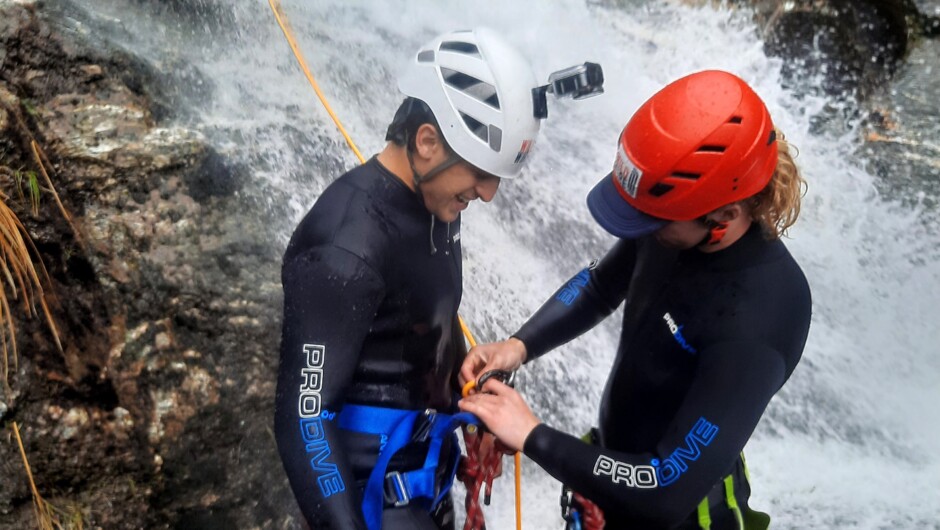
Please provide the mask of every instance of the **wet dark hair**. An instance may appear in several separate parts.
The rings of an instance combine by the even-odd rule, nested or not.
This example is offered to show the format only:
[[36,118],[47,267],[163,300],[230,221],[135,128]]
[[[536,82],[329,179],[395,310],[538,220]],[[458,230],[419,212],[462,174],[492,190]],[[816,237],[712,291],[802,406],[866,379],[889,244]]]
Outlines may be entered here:
[[410,151],[415,148],[415,136],[419,127],[426,123],[433,125],[448,151],[452,152],[443,135],[437,121],[428,105],[420,99],[408,97],[403,100],[388,128],[385,139],[394,143],[399,146],[405,147]]

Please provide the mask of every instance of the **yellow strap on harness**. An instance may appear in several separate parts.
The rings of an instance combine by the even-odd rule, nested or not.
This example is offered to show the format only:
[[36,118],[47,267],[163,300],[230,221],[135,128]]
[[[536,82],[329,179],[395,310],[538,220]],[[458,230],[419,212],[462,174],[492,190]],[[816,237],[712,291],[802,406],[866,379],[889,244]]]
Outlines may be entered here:
[[699,525],[702,530],[710,530],[711,522],[709,506],[708,502],[708,498],[706,496],[699,504],[697,508],[697,512],[698,520]]
[[735,496],[734,487],[733,476],[729,475],[724,480],[724,486],[727,505],[734,514],[738,525],[738,530],[745,530],[743,519]]
[[[733,473],[723,479],[723,488],[727,506],[735,516],[738,530],[768,530],[771,520],[768,514],[748,508],[742,510],[737,501],[734,489]],[[699,527],[703,530],[710,530],[712,522],[710,514],[709,501],[707,496],[697,505],[697,515]],[[741,458],[744,469],[745,480],[750,484],[750,475],[742,452]]]

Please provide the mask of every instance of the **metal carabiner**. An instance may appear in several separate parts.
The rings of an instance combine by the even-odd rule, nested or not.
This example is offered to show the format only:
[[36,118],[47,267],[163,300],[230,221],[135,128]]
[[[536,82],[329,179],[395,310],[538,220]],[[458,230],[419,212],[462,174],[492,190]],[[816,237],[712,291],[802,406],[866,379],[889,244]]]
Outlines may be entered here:
[[467,382],[463,387],[461,393],[462,397],[467,397],[471,390],[478,389],[481,391],[485,382],[491,378],[495,377],[508,386],[514,387],[515,377],[515,372],[511,372],[506,370],[492,370],[483,374],[475,381],[472,380]]
[[514,387],[515,377],[516,373],[505,370],[491,370],[481,375],[477,380],[475,387],[479,389],[482,389],[487,380],[495,377],[508,386]]

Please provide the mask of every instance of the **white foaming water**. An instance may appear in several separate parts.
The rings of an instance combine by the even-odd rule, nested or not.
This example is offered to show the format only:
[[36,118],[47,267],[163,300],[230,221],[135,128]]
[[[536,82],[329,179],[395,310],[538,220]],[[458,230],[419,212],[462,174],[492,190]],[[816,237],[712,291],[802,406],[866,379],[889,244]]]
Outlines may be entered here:
[[[497,1],[435,2],[428,1],[366,2],[285,0],[284,6],[313,74],[359,148],[368,157],[383,147],[384,129],[401,99],[393,83],[396,71],[421,44],[440,32],[486,25],[499,30],[530,57],[538,77],[586,60],[603,64],[606,95],[581,102],[549,100],[549,115],[523,178],[504,183],[493,205],[474,204],[464,216],[465,294],[462,314],[483,341],[505,338],[561,284],[614,241],[591,221],[583,200],[587,191],[611,167],[617,134],[635,109],[659,88],[678,77],[707,68],[727,69],[745,78],[766,101],[775,120],[799,151],[797,161],[809,183],[801,218],[785,242],[804,269],[814,292],[814,318],[802,363],[769,408],[747,449],[754,489],[752,506],[770,511],[777,528],[940,528],[940,364],[935,304],[940,298],[940,270],[936,229],[925,225],[919,212],[906,210],[880,197],[856,152],[860,134],[854,127],[839,135],[810,133],[810,119],[830,102],[817,97],[796,95],[780,88],[779,61],[766,59],[748,13],[667,5],[608,9],[575,1],[510,4]],[[232,155],[247,162],[265,186],[271,206],[284,211],[284,238],[339,170],[357,163],[305,80],[264,0],[238,0],[233,23],[211,31],[147,18],[128,0],[96,1],[93,10],[122,21],[126,44],[158,64],[178,58],[191,62],[216,83],[200,118],[208,135]],[[592,332],[521,370],[521,389],[544,422],[580,435],[595,421],[597,405],[616,346],[618,318],[612,317]],[[528,461],[524,467],[524,527],[538,529],[563,527],[558,512],[558,483]],[[490,528],[511,528],[514,523],[512,481],[508,476],[495,484],[494,504],[486,510]]]

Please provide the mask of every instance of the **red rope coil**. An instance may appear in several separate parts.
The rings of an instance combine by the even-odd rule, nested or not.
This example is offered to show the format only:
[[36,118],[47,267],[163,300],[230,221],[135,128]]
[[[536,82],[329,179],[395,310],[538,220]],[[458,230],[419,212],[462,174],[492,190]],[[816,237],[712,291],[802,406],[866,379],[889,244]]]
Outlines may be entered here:
[[508,450],[491,434],[474,425],[464,425],[462,429],[467,453],[461,460],[458,469],[457,478],[464,483],[467,492],[465,502],[465,506],[467,513],[464,530],[485,530],[486,526],[482,508],[480,504],[480,494],[482,489],[484,496],[483,504],[489,505],[492,491],[493,480],[502,475],[502,457]]

